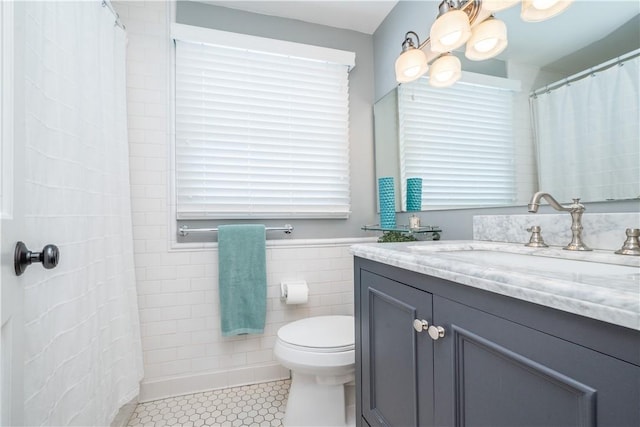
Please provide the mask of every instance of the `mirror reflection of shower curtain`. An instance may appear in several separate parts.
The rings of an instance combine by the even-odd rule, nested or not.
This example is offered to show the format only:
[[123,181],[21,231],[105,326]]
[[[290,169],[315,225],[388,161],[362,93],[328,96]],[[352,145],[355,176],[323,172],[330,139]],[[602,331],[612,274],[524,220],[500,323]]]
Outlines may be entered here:
[[539,190],[551,193],[560,201],[567,202],[576,197],[589,201],[628,199],[640,197],[640,143],[639,88],[640,82],[639,65],[640,57],[636,57],[596,72],[581,79],[531,98],[534,125],[538,155]]
[[55,271],[32,267],[24,276],[25,337],[24,394],[24,425],[109,425],[121,406],[137,395],[142,374],[142,358],[133,254],[126,110],[126,33],[114,24],[114,15],[98,1],[16,2],[20,14],[16,19],[24,20],[24,47],[15,49],[24,57],[25,175],[25,242],[39,248],[44,243],[56,243],[60,249],[60,261]]

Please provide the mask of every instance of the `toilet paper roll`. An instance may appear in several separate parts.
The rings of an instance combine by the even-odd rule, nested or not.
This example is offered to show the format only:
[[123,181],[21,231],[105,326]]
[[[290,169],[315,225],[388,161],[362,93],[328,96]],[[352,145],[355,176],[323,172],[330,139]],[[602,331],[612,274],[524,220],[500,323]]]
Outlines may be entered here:
[[306,281],[300,281],[296,282],[285,282],[281,283],[281,299],[287,303],[285,304],[302,304],[308,302],[308,286]]

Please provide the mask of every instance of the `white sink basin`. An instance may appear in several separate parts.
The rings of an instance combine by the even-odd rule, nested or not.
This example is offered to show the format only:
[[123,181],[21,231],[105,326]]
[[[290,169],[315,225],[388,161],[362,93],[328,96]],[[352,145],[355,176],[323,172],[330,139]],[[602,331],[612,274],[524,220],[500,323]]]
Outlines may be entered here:
[[537,256],[529,253],[523,254],[492,250],[456,250],[452,251],[439,251],[438,255],[448,258],[481,265],[488,267],[497,267],[509,270],[536,270],[537,273],[544,272],[555,275],[561,274],[582,275],[588,275],[625,277],[640,274],[640,269],[634,266],[620,265],[598,262],[541,256]]
[[540,248],[533,248],[518,244],[476,241],[458,241],[427,245],[415,245],[410,247],[411,252],[440,259],[449,262],[457,262],[483,269],[488,273],[495,270],[510,273],[519,273],[531,276],[600,286],[616,284],[622,291],[639,293],[640,287],[640,261],[639,257],[616,255],[612,252],[596,251],[567,251],[558,247]]

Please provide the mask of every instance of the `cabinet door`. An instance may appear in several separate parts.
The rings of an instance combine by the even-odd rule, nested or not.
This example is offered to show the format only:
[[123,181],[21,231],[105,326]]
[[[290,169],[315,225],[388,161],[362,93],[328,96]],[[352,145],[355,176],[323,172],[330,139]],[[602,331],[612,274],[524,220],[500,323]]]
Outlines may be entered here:
[[426,331],[418,333],[413,326],[413,320],[418,319],[431,320],[432,299],[431,294],[362,270],[361,279],[361,308],[362,408],[363,416],[371,426],[401,426],[405,427],[431,425],[433,421],[433,345]]
[[434,343],[435,417],[436,425],[459,426],[542,426],[546,427],[563,426],[640,426],[640,367],[498,317],[434,295],[434,318],[438,325],[445,328],[445,336]]

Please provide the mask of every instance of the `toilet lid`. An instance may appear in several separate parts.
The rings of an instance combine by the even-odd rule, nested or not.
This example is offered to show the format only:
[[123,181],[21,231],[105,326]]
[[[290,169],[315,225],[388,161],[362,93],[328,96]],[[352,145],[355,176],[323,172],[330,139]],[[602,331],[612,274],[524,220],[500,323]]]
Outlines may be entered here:
[[317,316],[292,322],[280,328],[277,333],[278,338],[282,341],[292,345],[317,349],[331,349],[337,351],[344,351],[353,349],[355,340],[354,333],[355,324],[353,316]]

